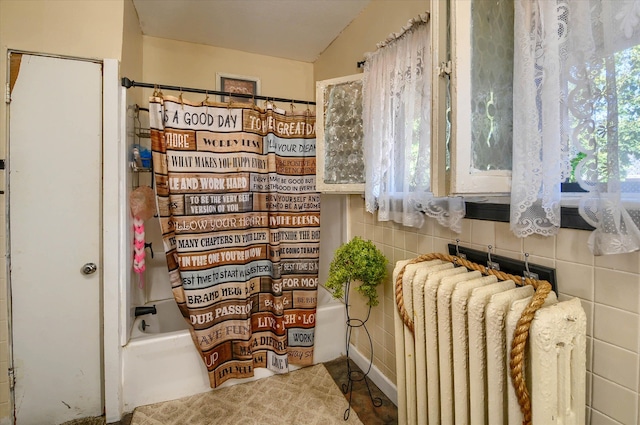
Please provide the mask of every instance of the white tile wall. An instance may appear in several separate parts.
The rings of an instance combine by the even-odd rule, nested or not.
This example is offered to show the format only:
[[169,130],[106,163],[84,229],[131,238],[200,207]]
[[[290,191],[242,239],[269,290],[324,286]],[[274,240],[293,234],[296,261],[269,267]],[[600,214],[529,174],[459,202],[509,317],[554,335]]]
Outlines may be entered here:
[[594,301],[594,272],[593,267],[581,264],[564,261],[560,260],[556,260],[556,277],[558,282],[562,282],[562,292],[568,295],[590,301]]
[[594,340],[593,347],[593,373],[601,377],[621,385],[633,391],[637,392],[638,388],[638,354],[634,352],[598,340]]
[[595,281],[597,284],[595,287],[595,302],[635,313],[638,313],[638,301],[640,292],[640,288],[638,284],[638,275],[621,271],[596,267],[595,270]]
[[556,243],[556,236],[552,236],[546,237],[538,235],[532,235],[528,237],[523,239],[524,247],[524,252],[528,253],[532,256],[537,256],[551,258],[555,259]]
[[620,422],[616,421],[613,419],[597,411],[592,411],[591,414],[591,420],[590,424],[593,425],[620,425]]
[[637,418],[637,393],[629,390],[613,382],[594,375],[593,378],[593,390],[592,409],[597,411],[623,424],[634,424]]
[[593,336],[595,338],[626,349],[632,351],[637,352],[638,342],[638,315],[636,314],[627,312],[623,310],[596,303],[593,320],[594,326]]
[[[522,259],[525,251],[531,254],[528,261],[556,268],[560,299],[580,297],[587,317],[587,417],[590,425],[632,425],[640,423],[639,401],[640,397],[639,315],[640,309],[640,252],[595,258],[588,249],[587,242],[591,232],[562,228],[557,236],[547,238],[536,236],[518,239],[509,231],[509,224],[463,219],[462,233],[458,235],[438,225],[430,218],[420,230],[405,228],[396,224],[380,223],[372,215],[365,212],[362,197],[352,194],[349,199],[349,237],[358,236],[373,240],[390,261],[389,273],[397,261],[432,252],[447,252],[447,244],[459,239],[462,245],[482,249],[492,244],[496,254]],[[393,313],[395,306],[392,284],[388,278],[381,292],[380,305],[372,310],[372,322],[376,323],[375,330],[371,334],[374,341],[374,364],[390,379],[395,382],[395,359]],[[368,339],[356,332],[353,336],[353,341],[362,353],[369,354]],[[361,302],[357,295],[350,299],[355,303]]]

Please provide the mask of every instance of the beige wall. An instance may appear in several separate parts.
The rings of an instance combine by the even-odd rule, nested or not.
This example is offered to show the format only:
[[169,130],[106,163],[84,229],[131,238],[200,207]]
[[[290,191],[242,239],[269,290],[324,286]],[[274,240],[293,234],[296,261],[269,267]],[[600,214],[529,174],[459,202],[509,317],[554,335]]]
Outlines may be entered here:
[[[348,239],[357,236],[374,241],[390,261],[389,276],[397,261],[432,252],[446,252],[446,246],[458,237],[463,245],[485,250],[488,244],[494,246],[497,254],[522,259],[524,252],[530,253],[530,262],[557,268],[559,298],[580,297],[587,315],[588,352],[587,367],[587,412],[593,425],[640,424],[639,392],[640,368],[639,348],[640,344],[640,253],[599,257],[593,257],[587,247],[588,231],[561,229],[557,236],[548,238],[534,236],[519,240],[510,232],[508,223],[464,219],[462,234],[457,235],[441,227],[432,219],[428,219],[422,229],[417,230],[386,222],[378,222],[373,215],[365,212],[363,199],[359,194],[348,197]],[[389,33],[398,30],[410,18],[427,9],[425,2],[378,1],[374,1],[321,56],[315,64],[314,72],[317,80],[357,73],[355,63]],[[373,340],[373,356],[375,366],[392,381],[396,381],[393,313],[396,307],[390,277],[379,289],[380,305],[373,308],[368,326]],[[350,299],[353,304],[353,317],[361,317],[366,312],[363,298],[355,292]],[[354,332],[353,342],[362,354],[369,355],[369,344],[363,332]]]
[[[143,60],[143,38],[139,23],[138,16],[132,0],[124,0],[124,16],[123,25],[122,52],[120,70],[120,75],[139,82],[142,78]],[[138,103],[141,101],[140,96],[142,90],[129,90],[131,94],[129,100]]]
[[[216,73],[222,73],[255,77],[260,78],[261,88],[260,95],[314,101],[313,65],[309,63],[284,59],[227,49],[154,37],[143,36],[143,82],[216,90]],[[205,95],[185,93],[184,97],[193,101],[204,100]],[[298,104],[296,108],[307,108]],[[262,107],[261,102],[256,103]]]
[[110,0],[77,1],[73,0],[32,0],[28,1],[16,0],[1,0],[0,31],[3,46],[14,49],[99,59],[106,58],[120,59],[122,42],[123,2]]
[[357,62],[362,61],[365,53],[375,51],[377,43],[385,39],[390,33],[399,31],[412,18],[429,10],[430,0],[375,0],[368,6],[361,13],[320,56],[314,64],[314,76],[316,81],[360,73],[361,69],[357,69]]

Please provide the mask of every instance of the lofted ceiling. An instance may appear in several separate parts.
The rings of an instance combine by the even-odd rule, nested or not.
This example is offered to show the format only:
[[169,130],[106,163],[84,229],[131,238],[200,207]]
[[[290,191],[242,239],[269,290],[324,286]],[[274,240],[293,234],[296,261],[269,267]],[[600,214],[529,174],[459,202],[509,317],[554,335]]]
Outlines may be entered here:
[[371,0],[133,0],[139,19],[143,34],[151,36],[214,46],[277,57],[313,63],[318,57],[354,18],[369,4]]

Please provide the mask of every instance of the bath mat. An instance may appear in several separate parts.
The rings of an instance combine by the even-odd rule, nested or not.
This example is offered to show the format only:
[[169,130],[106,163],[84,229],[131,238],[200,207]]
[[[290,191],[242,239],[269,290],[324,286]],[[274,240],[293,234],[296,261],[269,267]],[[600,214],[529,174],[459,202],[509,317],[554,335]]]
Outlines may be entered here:
[[321,363],[282,375],[277,375],[251,382],[232,386],[176,400],[137,407],[132,418],[131,425],[212,425],[217,424],[232,425],[236,424],[277,425],[313,425],[340,424],[363,425],[352,408],[348,421],[344,421],[343,415],[348,405],[347,400],[326,369]]

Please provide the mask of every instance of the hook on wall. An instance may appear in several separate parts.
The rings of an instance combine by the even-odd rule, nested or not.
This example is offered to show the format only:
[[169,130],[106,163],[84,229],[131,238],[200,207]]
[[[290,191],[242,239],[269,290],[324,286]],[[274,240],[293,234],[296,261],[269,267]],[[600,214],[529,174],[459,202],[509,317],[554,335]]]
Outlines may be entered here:
[[487,266],[489,269],[500,270],[500,264],[496,262],[492,261],[491,254],[492,249],[493,249],[492,245],[488,245],[488,257]]
[[524,253],[524,255],[525,271],[523,272],[524,278],[537,279],[539,277],[537,273],[534,273],[530,272],[529,265],[529,253]]
[[466,254],[462,253],[460,253],[459,248],[460,239],[456,239],[456,256],[463,259],[466,259]]

